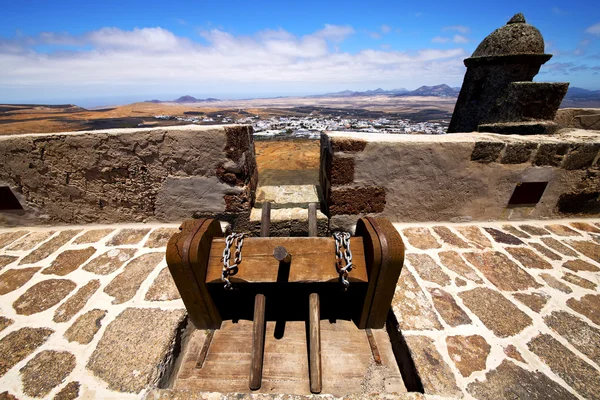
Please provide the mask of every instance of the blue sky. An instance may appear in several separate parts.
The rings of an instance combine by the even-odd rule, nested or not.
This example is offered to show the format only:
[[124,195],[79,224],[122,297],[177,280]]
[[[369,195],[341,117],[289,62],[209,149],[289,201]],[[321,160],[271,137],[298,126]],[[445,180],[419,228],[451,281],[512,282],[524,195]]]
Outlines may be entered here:
[[155,98],[170,99],[186,94],[202,97],[238,98],[263,96],[312,94],[349,89],[353,90],[407,88],[444,83],[459,87],[465,72],[462,60],[470,55],[483,38],[502,25],[516,12],[523,12],[528,22],[540,29],[546,41],[546,52],[555,55],[542,69],[536,81],[570,81],[572,86],[600,90],[600,8],[595,1],[536,1],[525,4],[517,1],[491,2],[485,1],[459,2],[339,1],[185,1],[0,1],[0,102],[67,102],[85,105],[116,104]]

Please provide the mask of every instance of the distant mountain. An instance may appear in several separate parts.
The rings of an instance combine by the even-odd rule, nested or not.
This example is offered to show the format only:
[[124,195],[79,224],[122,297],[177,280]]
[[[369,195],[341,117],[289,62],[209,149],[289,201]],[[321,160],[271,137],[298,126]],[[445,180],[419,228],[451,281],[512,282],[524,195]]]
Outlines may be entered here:
[[600,100],[600,90],[591,90],[575,87],[569,87],[569,88],[565,97],[566,99],[575,100]]
[[457,96],[460,90],[460,89],[457,90],[445,84],[439,84],[441,85],[429,86],[422,86],[411,92],[407,93],[403,95],[410,96],[429,96],[452,97]]
[[355,91],[347,90],[319,95],[307,96],[310,97],[347,97],[370,96],[382,95],[395,96],[428,96],[451,97],[456,97],[460,91],[460,87],[456,88],[452,88],[445,84],[442,84],[434,86],[422,86],[415,90],[411,91],[404,88],[393,89],[391,90],[386,90],[379,88],[374,90],[360,91]]
[[218,99],[214,98],[198,99],[192,96],[186,95],[182,96],[172,102],[176,103],[199,103],[212,102],[219,101]]
[[219,101],[221,100],[214,98],[198,99],[194,97],[189,95],[184,95],[186,96],[182,96],[177,99],[171,101],[167,100],[148,100],[145,102],[156,103],[160,103],[171,102],[180,104],[191,103],[207,103]]
[[346,90],[338,92],[322,94],[323,95],[313,95],[307,97],[355,97],[364,96],[387,95],[396,95],[408,92],[408,90],[403,88],[394,89],[390,90],[386,90],[378,88],[374,90],[360,91],[356,91]]

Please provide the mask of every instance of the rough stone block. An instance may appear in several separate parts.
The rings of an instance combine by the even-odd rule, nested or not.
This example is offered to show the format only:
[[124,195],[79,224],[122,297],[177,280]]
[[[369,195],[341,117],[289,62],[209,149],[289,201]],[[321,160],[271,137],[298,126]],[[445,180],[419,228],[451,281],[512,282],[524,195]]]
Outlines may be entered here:
[[477,142],[475,146],[471,155],[471,161],[474,161],[482,163],[488,163],[495,162],[498,158],[502,150],[504,149],[505,143],[499,142]]
[[504,152],[501,158],[500,162],[504,164],[519,164],[528,162],[530,160],[532,152],[537,148],[537,143],[509,143],[506,147]]
[[569,145],[565,143],[543,143],[539,145],[534,161],[534,165],[539,166],[560,166],[563,160],[564,156],[567,152],[569,148]]
[[348,138],[331,138],[331,144],[333,152],[360,152],[364,150],[366,146],[367,142],[365,140]]
[[353,157],[342,157],[338,155],[334,155],[332,162],[331,177],[330,181],[332,185],[343,185],[353,183],[354,181],[355,161]]
[[562,166],[564,169],[569,170],[585,169],[591,167],[600,149],[600,144],[596,143],[584,143],[580,144],[572,145]]
[[462,397],[462,393],[458,387],[454,375],[452,371],[439,352],[436,348],[435,343],[432,339],[425,336],[407,336],[406,341],[423,385],[424,390],[426,395],[435,395],[451,397]]
[[478,132],[485,132],[510,135],[545,135],[554,134],[558,129],[558,125],[552,121],[525,121],[521,122],[502,122],[483,124],[478,125]]
[[127,308],[112,321],[107,327],[95,350],[88,361],[87,368],[108,384],[109,389],[124,392],[139,393],[159,377],[166,356],[171,350],[179,327],[186,315],[185,310],[176,310],[170,311],[155,309]]
[[595,398],[600,391],[600,372],[590,365],[581,359],[558,341],[548,334],[540,334],[532,339],[528,344],[529,350],[536,354],[548,367],[574,389],[586,398]]
[[54,331],[48,328],[35,328],[25,327],[15,331],[11,332],[0,340],[0,365],[0,377],[3,375],[16,364],[27,357],[36,349],[45,342]]
[[384,188],[376,186],[368,187],[346,188],[332,188],[331,192],[329,210],[331,215],[348,214],[362,214],[383,212],[386,202],[386,192]]
[[577,398],[559,384],[542,373],[537,371],[533,372],[522,368],[509,361],[505,360],[495,369],[486,374],[486,379],[482,381],[476,381],[468,385],[467,390],[474,398],[483,399],[500,399],[504,400],[515,399],[533,399],[537,400],[550,399],[561,399],[568,400]]
[[465,306],[469,308],[482,321],[484,325],[498,336],[503,338],[515,335],[533,323],[532,319],[520,310],[511,302],[498,292],[487,288],[476,288],[469,291],[459,293],[459,297],[461,297]]
[[77,287],[73,281],[65,279],[48,279],[34,285],[24,293],[13,303],[13,307],[18,314],[23,315],[30,315],[41,312],[50,308],[57,304],[67,296],[72,291]]
[[45,350],[39,353],[20,370],[23,384],[23,391],[28,395],[34,397],[44,397],[54,388],[63,382],[76,366],[76,359],[74,355],[65,351]]
[[22,286],[30,280],[41,267],[32,267],[28,268],[24,268],[12,269],[7,270],[0,275],[0,296],[11,292],[17,289]]

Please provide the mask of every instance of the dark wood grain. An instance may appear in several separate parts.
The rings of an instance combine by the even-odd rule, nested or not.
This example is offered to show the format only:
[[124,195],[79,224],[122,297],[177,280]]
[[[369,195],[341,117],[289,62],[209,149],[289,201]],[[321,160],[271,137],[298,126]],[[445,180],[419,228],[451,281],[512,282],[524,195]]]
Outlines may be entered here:
[[270,234],[270,223],[271,207],[271,203],[269,202],[265,202],[267,203],[263,203],[262,207],[261,218],[261,225],[260,236],[263,237],[268,237]]
[[211,329],[210,329],[206,331],[206,336],[202,347],[197,359],[195,368],[201,369],[204,364],[207,354],[213,339],[215,330]]
[[[222,238],[223,234],[219,220],[213,219],[208,219],[193,237],[189,247],[189,258],[190,266],[197,278],[201,295],[209,316],[208,323],[198,329],[219,329],[222,321],[220,314],[214,302],[211,297],[206,284],[206,276],[207,272],[209,255],[211,251],[211,246],[214,238]],[[224,250],[222,246],[220,251]]]
[[310,389],[312,393],[317,394],[321,392],[322,388],[321,352],[320,314],[320,303],[319,294],[313,292],[309,297],[309,365]]
[[252,347],[249,388],[252,390],[258,390],[261,386],[263,365],[266,319],[265,320],[266,298],[263,294],[256,294],[255,298],[252,337]]
[[366,267],[366,272],[368,275],[368,285],[363,304],[362,309],[358,310],[357,325],[360,329],[365,329],[367,326],[373,300],[377,280],[381,266],[381,246],[379,238],[370,221],[364,218],[358,219],[356,230],[356,236],[362,238],[364,246],[364,256]]
[[[263,238],[250,237],[245,239],[242,252],[243,258],[237,274],[230,277],[231,283],[276,283],[279,270],[279,262],[273,256],[273,250],[278,246],[283,246],[292,256],[289,278],[289,283],[300,282],[339,282],[339,276],[335,267],[336,260],[334,238],[319,237],[315,238],[303,237],[287,238],[283,237]],[[215,238],[211,248],[206,279],[206,283],[219,283],[221,278],[222,263],[221,258],[225,239]],[[355,267],[349,277],[349,281],[366,283],[368,279],[364,259],[363,238],[350,238]]]
[[317,232],[317,203],[311,203],[309,204],[308,213],[308,236],[311,237],[315,237],[318,235]]
[[175,233],[170,239],[167,246],[166,255],[167,264],[176,286],[180,294],[192,322],[197,328],[201,329],[206,326],[210,325],[210,316],[204,300],[200,292],[201,285],[196,276],[189,263],[189,246],[194,235],[207,223],[207,219],[200,219],[196,220],[188,220],[183,222],[179,232]]
[[388,219],[367,217],[379,237],[382,251],[382,257],[380,271],[375,286],[371,308],[367,324],[368,328],[380,329],[384,327],[386,322],[387,316],[404,261],[404,244],[398,232]]

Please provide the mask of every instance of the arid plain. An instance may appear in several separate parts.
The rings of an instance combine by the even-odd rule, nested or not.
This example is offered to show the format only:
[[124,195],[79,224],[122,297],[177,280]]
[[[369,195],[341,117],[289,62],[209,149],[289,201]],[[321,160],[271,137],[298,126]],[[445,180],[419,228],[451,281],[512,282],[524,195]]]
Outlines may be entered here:
[[215,119],[214,123],[221,123],[215,118],[229,117],[233,122],[250,115],[257,115],[264,119],[274,116],[301,116],[309,114],[336,115],[371,117],[389,115],[419,121],[431,121],[450,118],[456,99],[452,97],[400,96],[358,96],[356,97],[287,97],[263,99],[233,100],[222,100],[205,103],[144,102],[93,109],[86,109],[73,105],[0,105],[0,134],[47,133],[117,128],[146,127],[165,125],[182,125],[190,122],[166,121],[155,119],[155,115],[167,115],[176,116],[197,115],[210,117]]

